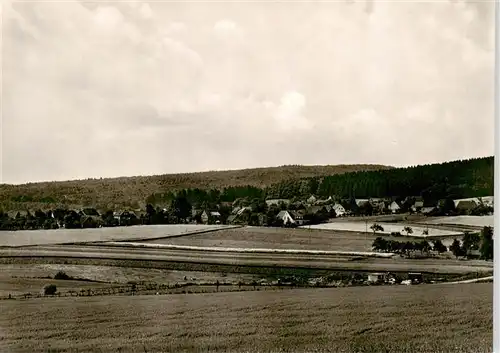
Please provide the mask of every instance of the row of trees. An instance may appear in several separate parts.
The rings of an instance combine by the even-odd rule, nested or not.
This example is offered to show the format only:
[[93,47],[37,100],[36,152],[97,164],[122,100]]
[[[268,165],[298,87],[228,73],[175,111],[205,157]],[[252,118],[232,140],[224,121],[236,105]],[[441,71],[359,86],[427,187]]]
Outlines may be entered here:
[[373,250],[378,251],[385,252],[389,252],[403,254],[408,255],[413,252],[416,251],[429,254],[431,250],[440,253],[446,252],[447,250],[446,246],[439,240],[433,240],[431,244],[427,240],[415,241],[405,241],[388,240],[381,237],[377,237],[374,241],[372,245]]
[[377,251],[398,253],[407,255],[414,251],[418,251],[429,254],[430,250],[439,253],[443,253],[449,251],[453,253],[457,258],[462,257],[470,257],[473,252],[479,250],[480,258],[486,260],[493,260],[493,231],[492,227],[484,227],[480,233],[465,232],[462,241],[455,239],[448,249],[441,240],[435,239],[430,243],[425,239],[418,242],[402,242],[394,240],[388,240],[378,236],[374,241],[372,245],[373,250]]

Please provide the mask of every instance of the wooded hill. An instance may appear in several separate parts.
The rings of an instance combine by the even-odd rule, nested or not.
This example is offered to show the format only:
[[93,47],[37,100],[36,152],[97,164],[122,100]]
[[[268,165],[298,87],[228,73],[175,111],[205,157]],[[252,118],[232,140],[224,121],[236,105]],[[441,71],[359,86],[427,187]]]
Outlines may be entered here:
[[44,182],[16,185],[0,184],[0,209],[7,210],[45,210],[57,208],[66,208],[95,207],[99,209],[145,208],[145,201],[153,195],[169,193],[188,188],[204,190],[243,186],[252,186],[258,188],[264,188],[285,181],[290,181],[313,177],[320,177],[358,171],[389,169],[394,167],[378,165],[343,165],[311,166],[292,165],[277,167],[236,170],[162,175],[80,180],[57,182]]
[[294,198],[307,196],[314,194],[320,197],[336,196],[340,198],[356,198],[422,196],[426,205],[435,205],[438,200],[448,198],[455,199],[493,195],[494,169],[494,157],[479,158],[404,168],[396,168],[378,165],[300,166],[289,166],[240,170],[177,174],[106,179],[94,179],[59,182],[34,183],[21,185],[0,185],[0,209],[7,210],[70,208],[93,207],[102,210],[117,210],[126,208],[145,209],[146,203],[157,205],[169,205],[177,191],[181,190],[192,205],[203,203],[213,204],[225,201],[233,201],[239,198],[257,199],[270,198]]
[[339,197],[352,197],[356,198],[422,196],[425,202],[431,205],[441,199],[448,198],[455,199],[493,195],[494,169],[494,157],[489,157],[479,158],[403,168],[348,173],[323,177],[315,177],[299,181],[284,181],[276,184],[267,189],[267,196],[275,198],[292,198],[304,193],[304,191],[324,197],[335,195]]
[[[256,199],[304,199],[312,195],[324,198],[331,196],[341,199],[364,198],[391,198],[402,199],[408,196],[422,196],[425,204],[434,207],[440,199],[455,199],[493,195],[494,168],[493,163],[493,157],[481,158],[403,168],[381,169],[377,170],[352,172],[327,176],[317,176],[299,179],[287,179],[264,188],[247,186],[229,187],[221,190],[213,189],[209,190],[193,189],[183,190],[182,194],[193,205],[207,204],[213,206],[220,202],[231,202],[239,198]],[[175,193],[166,191],[150,195],[146,200],[150,204],[167,206],[175,198]]]

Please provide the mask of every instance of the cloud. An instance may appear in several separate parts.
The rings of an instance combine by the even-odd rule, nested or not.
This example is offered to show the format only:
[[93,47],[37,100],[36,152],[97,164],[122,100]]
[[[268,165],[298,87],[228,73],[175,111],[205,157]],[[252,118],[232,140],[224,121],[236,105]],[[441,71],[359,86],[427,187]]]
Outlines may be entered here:
[[221,21],[217,21],[214,26],[214,30],[218,33],[225,33],[233,31],[235,31],[237,27],[235,23],[233,21],[229,20],[219,20]]
[[141,16],[145,19],[149,19],[153,17],[153,13],[151,8],[148,3],[143,3],[140,8],[139,12]]
[[294,91],[291,91],[284,94],[279,105],[276,110],[275,117],[280,127],[286,130],[295,129],[308,129],[312,127],[310,123],[303,115],[303,113],[306,107],[306,100],[305,96],[298,92]]
[[419,2],[285,3],[242,3],[232,4],[138,2],[84,3],[69,0],[62,2],[2,2],[3,21],[2,174],[2,182],[161,173],[287,164],[383,163],[394,165],[405,165],[493,154],[493,108],[494,30],[493,3],[462,1]]
[[236,39],[236,38],[241,39],[243,34],[243,30],[232,20],[224,19],[225,20],[220,20],[215,23],[213,27],[214,32],[218,38],[227,39],[231,38]]

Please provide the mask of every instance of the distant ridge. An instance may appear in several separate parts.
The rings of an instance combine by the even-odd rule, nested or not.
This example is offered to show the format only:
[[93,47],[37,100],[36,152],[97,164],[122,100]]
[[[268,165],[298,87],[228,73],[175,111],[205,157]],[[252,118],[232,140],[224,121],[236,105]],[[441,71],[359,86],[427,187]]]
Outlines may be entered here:
[[317,165],[313,166],[299,165],[231,170],[168,174],[148,176],[139,176],[61,181],[39,182],[16,185],[4,184],[0,185],[0,208],[7,209],[46,209],[64,205],[70,207],[92,206],[103,209],[124,207],[143,208],[145,199],[153,193],[172,191],[184,188],[214,189],[232,186],[249,186],[264,187],[288,180],[295,180],[304,178],[317,177],[355,172],[389,169],[395,169],[390,166],[370,164],[358,164],[344,165]]

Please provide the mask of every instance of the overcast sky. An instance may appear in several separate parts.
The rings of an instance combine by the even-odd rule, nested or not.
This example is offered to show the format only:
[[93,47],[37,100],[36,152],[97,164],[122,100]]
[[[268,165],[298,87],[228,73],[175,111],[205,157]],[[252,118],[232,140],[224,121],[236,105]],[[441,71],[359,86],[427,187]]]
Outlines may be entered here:
[[2,183],[16,183],[30,181],[141,175],[295,164],[373,163],[400,166],[493,155],[493,115],[494,25],[493,2],[446,1],[422,2],[356,1],[283,3],[104,2],[88,3],[73,1],[18,2],[2,0],[3,29],[2,54]]

